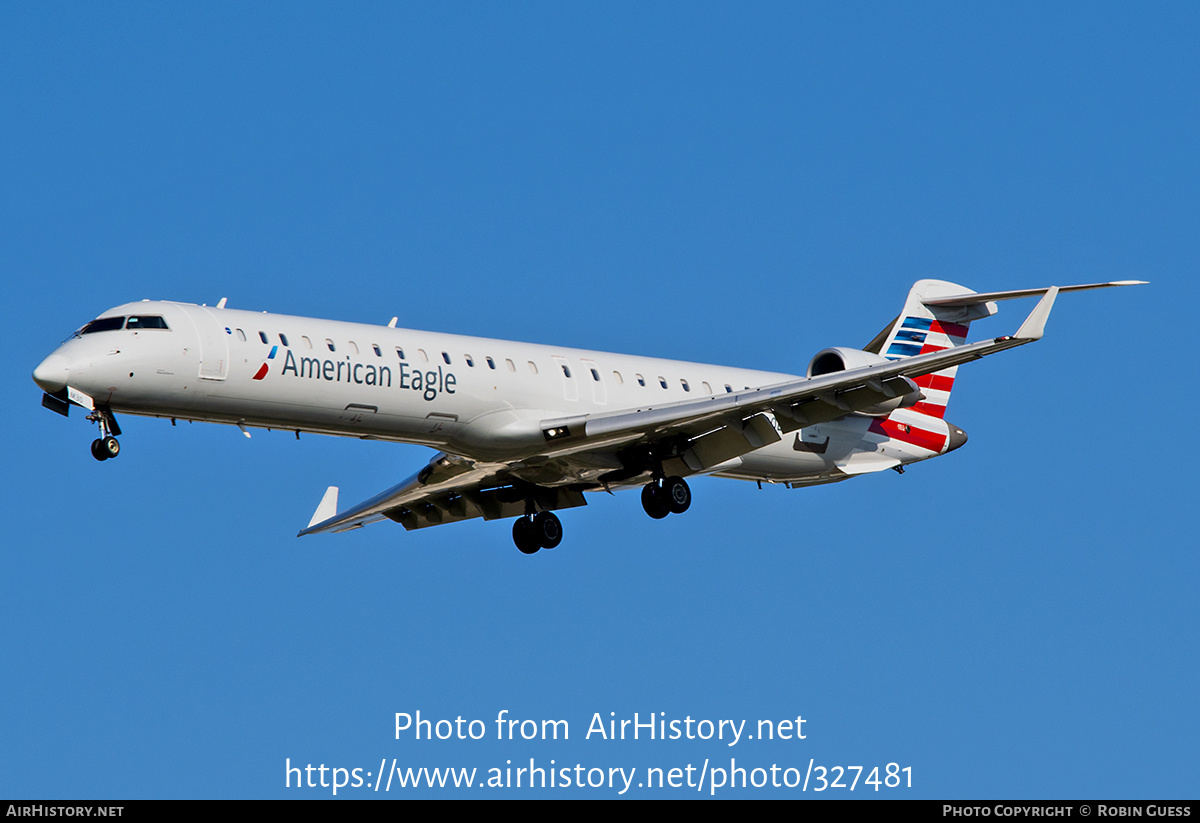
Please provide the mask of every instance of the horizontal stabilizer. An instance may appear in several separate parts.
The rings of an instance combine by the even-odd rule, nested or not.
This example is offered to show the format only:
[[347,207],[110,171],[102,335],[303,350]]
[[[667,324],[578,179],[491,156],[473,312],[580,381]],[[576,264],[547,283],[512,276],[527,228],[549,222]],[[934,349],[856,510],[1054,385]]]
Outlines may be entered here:
[[335,516],[337,512],[338,494],[339,488],[335,486],[329,486],[307,527],[310,528]]
[[993,292],[989,293],[971,293],[921,300],[925,305],[930,306],[959,307],[995,301],[1020,298],[1045,294],[1051,288],[1055,288],[1061,293],[1113,287],[1146,284],[1147,281],[1126,280],[1101,283],[1057,287],[1046,287],[1031,289]]

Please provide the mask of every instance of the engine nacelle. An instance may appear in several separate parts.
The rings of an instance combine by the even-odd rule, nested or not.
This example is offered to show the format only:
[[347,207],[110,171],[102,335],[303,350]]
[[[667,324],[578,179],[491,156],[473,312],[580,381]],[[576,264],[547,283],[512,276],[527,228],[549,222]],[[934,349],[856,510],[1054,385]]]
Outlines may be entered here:
[[813,357],[808,367],[807,376],[811,378],[840,371],[873,365],[884,364],[891,362],[884,357],[874,353],[846,347],[831,347],[823,350]]
[[[891,363],[887,358],[874,353],[846,347],[831,347],[818,352],[809,363],[807,374],[810,378],[869,366]],[[903,378],[912,390],[900,396],[882,399],[879,403],[855,410],[859,413],[870,416],[885,417],[898,408],[909,407],[925,398],[915,383],[907,378]]]

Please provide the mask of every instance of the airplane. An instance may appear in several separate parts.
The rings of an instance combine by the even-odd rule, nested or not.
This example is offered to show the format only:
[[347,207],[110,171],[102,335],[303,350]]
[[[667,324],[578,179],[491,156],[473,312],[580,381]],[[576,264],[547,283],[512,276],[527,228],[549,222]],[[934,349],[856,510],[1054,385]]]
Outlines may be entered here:
[[[90,448],[100,462],[120,454],[118,413],[236,425],[248,438],[252,427],[420,444],[439,452],[409,479],[339,513],[337,486],[329,486],[302,535],[349,531],[387,518],[411,530],[481,517],[487,520],[514,518],[513,541],[524,555],[559,546],[564,532],[555,511],[586,505],[584,494],[640,487],[643,510],[654,520],[687,511],[693,498],[686,478],[704,475],[805,487],[906,466],[954,451],[968,440],[964,431],[944,419],[958,365],[1040,339],[1057,294],[1144,283],[1128,281],[981,293],[947,281],[926,279],[913,284],[900,314],[863,348],[829,347],[814,355],[804,376],[396,328],[397,318],[382,326],[229,309],[224,298],[215,306],[148,300],[116,306],[81,327],[33,370],[45,407],[65,416],[78,405],[101,432]],[[966,343],[970,323],[997,313],[998,301],[1040,295],[1040,300],[1014,334]]]

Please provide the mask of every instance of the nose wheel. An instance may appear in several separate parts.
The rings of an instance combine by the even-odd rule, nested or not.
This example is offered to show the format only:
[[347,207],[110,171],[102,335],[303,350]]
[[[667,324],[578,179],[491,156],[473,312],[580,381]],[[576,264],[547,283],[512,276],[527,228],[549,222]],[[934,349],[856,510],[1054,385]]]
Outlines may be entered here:
[[115,437],[110,435],[94,440],[91,445],[91,452],[93,457],[100,462],[118,456],[120,452],[120,445]]

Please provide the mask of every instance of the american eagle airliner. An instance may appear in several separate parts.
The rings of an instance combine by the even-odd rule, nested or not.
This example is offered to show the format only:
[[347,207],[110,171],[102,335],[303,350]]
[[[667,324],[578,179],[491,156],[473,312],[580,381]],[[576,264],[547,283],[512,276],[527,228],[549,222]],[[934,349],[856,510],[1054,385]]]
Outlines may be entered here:
[[[387,518],[411,530],[474,518],[513,519],[513,542],[526,555],[559,546],[563,531],[556,510],[586,505],[585,493],[640,487],[642,507],[655,520],[686,511],[692,502],[687,477],[704,474],[797,487],[835,482],[936,457],[963,446],[968,436],[943,418],[959,364],[1040,339],[1058,293],[1139,284],[1131,281],[984,293],[936,279],[915,283],[899,315],[862,349],[828,347],[814,355],[804,376],[421,331],[382,326],[239,310],[175,302],[143,301],[114,307],[82,327],[36,367],[32,379],[44,390],[43,405],[65,416],[76,405],[100,428],[90,451],[101,462],[120,454],[118,413],[236,425],[248,436],[250,426],[427,445],[439,452],[411,478],[339,513],[337,486],[328,487],[303,535],[345,531]],[[1040,295],[1039,302],[1014,334],[966,343],[970,323],[996,313],[996,301]]]

